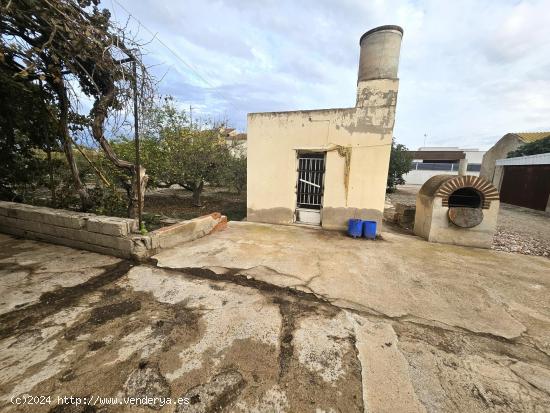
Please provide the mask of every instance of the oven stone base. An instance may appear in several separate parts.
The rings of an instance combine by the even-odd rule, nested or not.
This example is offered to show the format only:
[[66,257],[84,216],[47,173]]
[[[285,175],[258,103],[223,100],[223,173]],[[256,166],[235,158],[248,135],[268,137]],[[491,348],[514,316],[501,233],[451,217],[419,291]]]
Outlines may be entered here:
[[480,224],[470,228],[462,228],[452,223],[448,216],[448,212],[449,208],[442,206],[442,197],[430,197],[419,194],[417,198],[414,230],[415,234],[424,238],[430,242],[434,242],[483,248],[491,248],[496,227],[499,208],[499,201],[492,200],[489,209],[483,209],[483,219]]

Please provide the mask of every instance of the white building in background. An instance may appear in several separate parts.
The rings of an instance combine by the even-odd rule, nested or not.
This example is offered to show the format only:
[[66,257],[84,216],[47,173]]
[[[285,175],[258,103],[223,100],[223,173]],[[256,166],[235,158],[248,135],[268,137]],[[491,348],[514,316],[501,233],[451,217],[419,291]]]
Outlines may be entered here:
[[239,157],[247,155],[247,133],[240,133],[233,128],[227,128],[223,127],[219,129],[220,138],[225,140],[225,142],[230,148],[231,153],[235,156]]
[[444,147],[421,147],[416,151],[411,151],[413,158],[413,167],[411,171],[404,176],[405,183],[411,185],[422,185],[433,176],[443,174],[458,175],[459,170],[459,166],[464,167],[468,175],[478,176],[485,151],[474,148]]

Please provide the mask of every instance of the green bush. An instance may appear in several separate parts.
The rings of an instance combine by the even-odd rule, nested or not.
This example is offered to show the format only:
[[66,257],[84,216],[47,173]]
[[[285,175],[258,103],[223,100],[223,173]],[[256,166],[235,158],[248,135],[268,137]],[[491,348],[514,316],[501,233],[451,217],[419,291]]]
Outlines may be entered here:
[[526,143],[522,145],[515,150],[508,153],[506,158],[518,157],[546,153],[550,153],[550,136],[546,137],[537,141]]
[[386,192],[390,193],[395,191],[397,185],[401,185],[405,183],[403,175],[410,171],[412,167],[412,157],[408,152],[408,148],[401,144],[395,144],[395,137],[392,141],[391,152],[389,164],[389,170],[387,180],[387,185]]

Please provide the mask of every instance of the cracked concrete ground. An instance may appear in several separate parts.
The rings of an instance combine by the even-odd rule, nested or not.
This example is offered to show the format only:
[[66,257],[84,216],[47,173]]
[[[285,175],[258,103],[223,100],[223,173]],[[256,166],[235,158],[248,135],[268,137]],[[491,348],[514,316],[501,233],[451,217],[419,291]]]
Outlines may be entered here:
[[[0,408],[4,411],[156,411],[167,412],[233,411],[260,412],[405,412],[548,411],[550,400],[550,265],[547,259],[459,247],[431,244],[410,236],[386,231],[383,241],[351,240],[335,232],[247,223],[230,223],[228,230],[168,250],[155,257],[156,264],[135,265],[107,256],[0,235]],[[83,406],[11,405],[10,396],[24,394],[53,396],[186,397],[190,405],[145,406],[111,405]]]
[[[0,235],[0,281],[2,308],[0,319],[0,410],[31,412],[149,411],[178,412],[238,411],[249,412],[284,411],[363,411],[362,370],[355,341],[356,331],[361,326],[347,313],[310,295],[293,293],[280,288],[213,279],[207,271],[162,269],[149,265],[136,266],[124,261],[96,254]],[[190,405],[141,406],[100,404],[95,406],[56,406],[58,396],[98,397],[155,397],[188,398]],[[25,395],[53,397],[52,405],[13,405],[11,397]],[[33,294],[22,294],[16,301],[10,298],[12,293],[33,286]],[[43,283],[44,291],[37,295]]]

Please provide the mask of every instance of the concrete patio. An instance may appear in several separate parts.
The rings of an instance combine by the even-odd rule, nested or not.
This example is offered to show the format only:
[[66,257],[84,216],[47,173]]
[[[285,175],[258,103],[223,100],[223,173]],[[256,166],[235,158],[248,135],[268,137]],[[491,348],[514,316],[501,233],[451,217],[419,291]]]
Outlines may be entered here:
[[489,250],[425,242],[418,237],[402,234],[387,228],[382,240],[376,241],[349,238],[341,233],[293,226],[280,226],[241,222],[232,222],[227,230],[163,252],[153,257],[161,268],[207,268],[219,274],[229,272],[282,287],[287,287],[311,293],[339,307],[394,319],[404,319],[447,328],[457,328],[509,339],[517,339],[527,331],[538,347],[550,352],[550,325],[540,323],[550,320],[550,301],[548,288],[550,284],[550,260],[540,257],[530,257]]
[[[550,263],[549,259],[493,251],[427,243],[415,237],[387,230],[380,241],[353,240],[338,233],[300,227],[231,222],[227,230],[161,252],[151,263],[139,265],[103,255],[0,235],[0,408],[4,411],[45,412],[133,411],[190,412],[225,411],[260,412],[362,412],[546,411],[550,401]],[[125,397],[187,398],[188,405],[165,404],[133,405],[122,402]],[[115,405],[102,399],[91,405],[56,405],[58,396],[117,398]],[[50,405],[14,405],[11,398],[23,394],[54,397]]]

